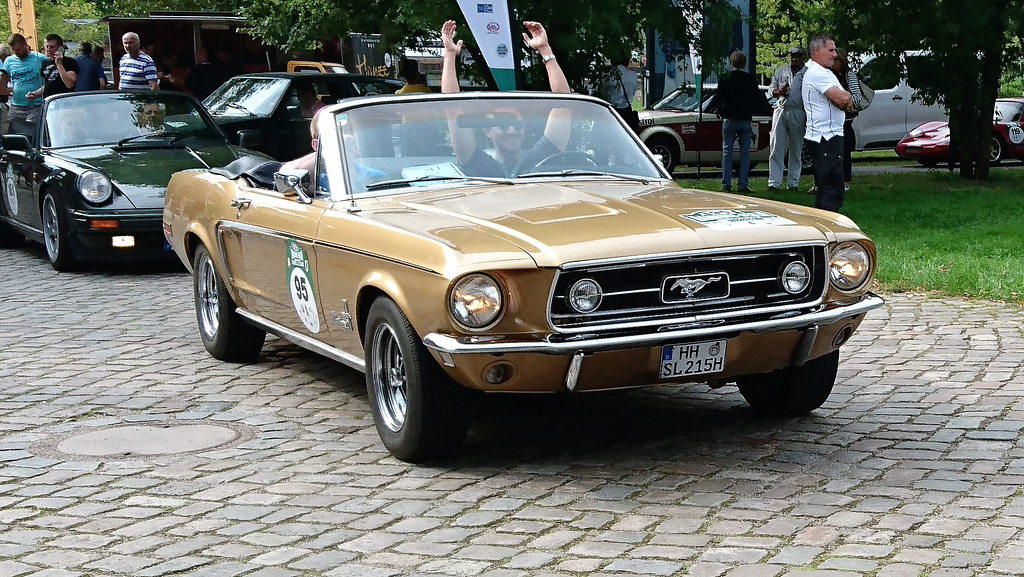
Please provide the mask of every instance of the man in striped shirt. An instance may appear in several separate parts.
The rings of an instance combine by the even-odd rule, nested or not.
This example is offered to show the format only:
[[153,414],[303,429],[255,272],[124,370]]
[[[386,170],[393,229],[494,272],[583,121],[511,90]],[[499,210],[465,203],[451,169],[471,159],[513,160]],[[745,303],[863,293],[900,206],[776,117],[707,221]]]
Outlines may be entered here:
[[152,57],[140,51],[141,45],[139,37],[135,32],[129,32],[123,35],[122,40],[126,52],[119,61],[119,80],[118,89],[123,90],[158,90],[158,74]]

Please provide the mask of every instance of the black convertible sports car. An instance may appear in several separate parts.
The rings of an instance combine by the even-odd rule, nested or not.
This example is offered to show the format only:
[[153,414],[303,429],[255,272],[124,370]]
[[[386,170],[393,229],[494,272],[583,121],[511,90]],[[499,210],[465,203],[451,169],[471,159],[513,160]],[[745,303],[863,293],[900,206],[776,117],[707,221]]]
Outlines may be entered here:
[[33,140],[21,135],[4,135],[0,161],[3,189],[0,205],[0,246],[15,246],[25,238],[44,243],[51,266],[58,270],[71,270],[82,261],[148,260],[173,256],[165,242],[162,227],[163,198],[171,174],[185,169],[222,166],[251,152],[233,146],[197,100],[181,93],[100,91],[63,94],[51,97],[44,102],[37,134]]

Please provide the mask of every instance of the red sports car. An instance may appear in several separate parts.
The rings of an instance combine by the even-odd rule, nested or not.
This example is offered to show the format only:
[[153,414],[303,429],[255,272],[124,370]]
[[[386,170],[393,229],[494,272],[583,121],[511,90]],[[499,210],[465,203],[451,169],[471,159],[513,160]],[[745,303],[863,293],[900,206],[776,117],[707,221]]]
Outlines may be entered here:
[[[1008,158],[1024,158],[1024,126],[1021,119],[1024,114],[1024,98],[1005,98],[996,100],[994,112],[993,129],[991,144],[990,163],[994,165]],[[926,166],[932,166],[949,160],[950,136],[948,122],[928,122],[917,127],[898,143],[895,149],[899,157],[914,160]]]

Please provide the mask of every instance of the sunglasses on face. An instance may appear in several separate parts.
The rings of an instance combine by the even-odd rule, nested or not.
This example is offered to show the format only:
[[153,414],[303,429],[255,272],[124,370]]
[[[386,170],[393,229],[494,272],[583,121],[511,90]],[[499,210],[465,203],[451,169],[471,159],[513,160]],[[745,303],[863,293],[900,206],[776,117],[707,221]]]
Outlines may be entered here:
[[516,119],[509,119],[507,120],[499,120],[494,122],[492,126],[500,130],[507,131],[511,129],[518,132],[524,130],[525,125],[524,125],[523,121]]

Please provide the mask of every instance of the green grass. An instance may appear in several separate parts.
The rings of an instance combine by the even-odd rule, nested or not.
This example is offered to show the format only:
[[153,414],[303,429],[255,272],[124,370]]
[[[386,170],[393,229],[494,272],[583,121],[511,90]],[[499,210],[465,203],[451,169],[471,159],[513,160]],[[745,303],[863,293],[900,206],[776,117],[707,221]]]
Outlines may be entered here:
[[[876,243],[879,256],[877,279],[882,289],[892,291],[934,292],[943,295],[1024,303],[1024,174],[1017,170],[995,169],[989,182],[977,183],[962,181],[957,173],[940,170],[902,174],[856,175],[851,190],[847,193],[842,212],[853,219]],[[801,192],[766,193],[766,178],[754,178],[749,182],[755,196],[809,206],[813,205],[813,197]],[[712,190],[720,188],[719,179],[679,180],[683,186]],[[801,183],[804,190],[810,187],[811,179],[806,176]]]

